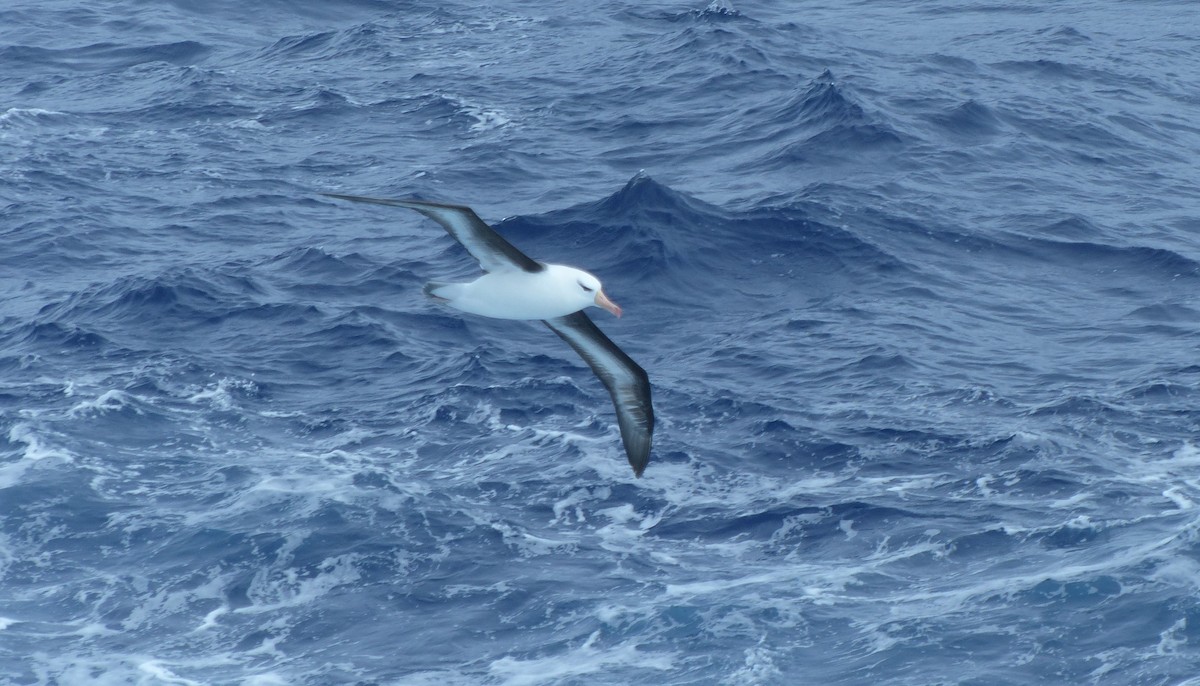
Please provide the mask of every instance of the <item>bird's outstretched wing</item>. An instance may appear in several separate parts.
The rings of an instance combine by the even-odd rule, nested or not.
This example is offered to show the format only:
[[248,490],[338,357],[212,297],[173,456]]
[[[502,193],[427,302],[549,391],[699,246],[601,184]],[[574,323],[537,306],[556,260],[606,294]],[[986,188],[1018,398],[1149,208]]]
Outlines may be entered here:
[[651,389],[647,373],[607,337],[582,310],[563,317],[545,320],[546,324],[572,347],[588,364],[608,389],[616,409],[620,431],[627,456],[636,476],[640,477],[649,461],[654,423],[654,414],[651,399]]
[[407,199],[387,199],[341,194],[321,193],[328,197],[351,201],[407,208],[421,213],[442,225],[448,233],[463,245],[472,256],[476,258],[485,271],[521,270],[532,273],[541,272],[545,266],[530,258],[510,243],[485,222],[470,208],[465,206]]

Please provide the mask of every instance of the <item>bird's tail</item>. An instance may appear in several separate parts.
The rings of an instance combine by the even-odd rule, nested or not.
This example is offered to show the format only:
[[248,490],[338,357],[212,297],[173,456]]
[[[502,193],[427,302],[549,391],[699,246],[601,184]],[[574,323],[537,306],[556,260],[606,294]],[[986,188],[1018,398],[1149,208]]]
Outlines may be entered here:
[[452,300],[455,294],[456,288],[459,284],[431,281],[424,285],[423,290],[424,294],[434,300],[443,303]]

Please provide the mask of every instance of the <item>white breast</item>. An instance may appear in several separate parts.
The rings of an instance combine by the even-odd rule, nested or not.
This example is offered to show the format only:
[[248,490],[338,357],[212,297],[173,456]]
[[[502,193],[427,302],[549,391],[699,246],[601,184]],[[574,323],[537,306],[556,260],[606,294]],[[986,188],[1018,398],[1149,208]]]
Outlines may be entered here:
[[546,269],[536,273],[515,270],[491,272],[448,293],[448,305],[465,312],[496,318],[530,320],[542,320],[565,316],[593,304],[595,294],[585,291],[579,284],[576,269],[559,265],[546,265]]

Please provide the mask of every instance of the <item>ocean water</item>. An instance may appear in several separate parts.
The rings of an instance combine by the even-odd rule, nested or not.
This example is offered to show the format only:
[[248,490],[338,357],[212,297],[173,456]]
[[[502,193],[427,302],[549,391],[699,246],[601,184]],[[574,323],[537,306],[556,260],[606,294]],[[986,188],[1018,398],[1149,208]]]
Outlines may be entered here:
[[[397,0],[9,2],[0,7],[0,683],[11,684],[438,684],[1200,685],[1200,12],[1191,0],[768,2],[404,2]],[[541,324],[464,317],[421,296],[424,281],[469,278],[478,267],[439,227],[412,212],[328,201],[318,191],[427,198],[469,204],[532,257],[582,266],[598,274],[626,316],[591,315],[650,374],[659,421],[652,461],[641,480],[626,465],[607,393],[581,361]]]

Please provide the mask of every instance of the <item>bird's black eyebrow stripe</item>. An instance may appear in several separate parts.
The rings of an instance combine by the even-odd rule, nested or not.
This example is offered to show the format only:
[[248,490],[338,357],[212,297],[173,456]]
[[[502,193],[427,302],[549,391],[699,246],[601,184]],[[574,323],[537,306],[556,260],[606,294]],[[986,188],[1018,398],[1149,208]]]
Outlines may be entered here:
[[594,289],[591,288],[585,285],[580,281],[576,281],[584,291],[589,292],[593,292]]

